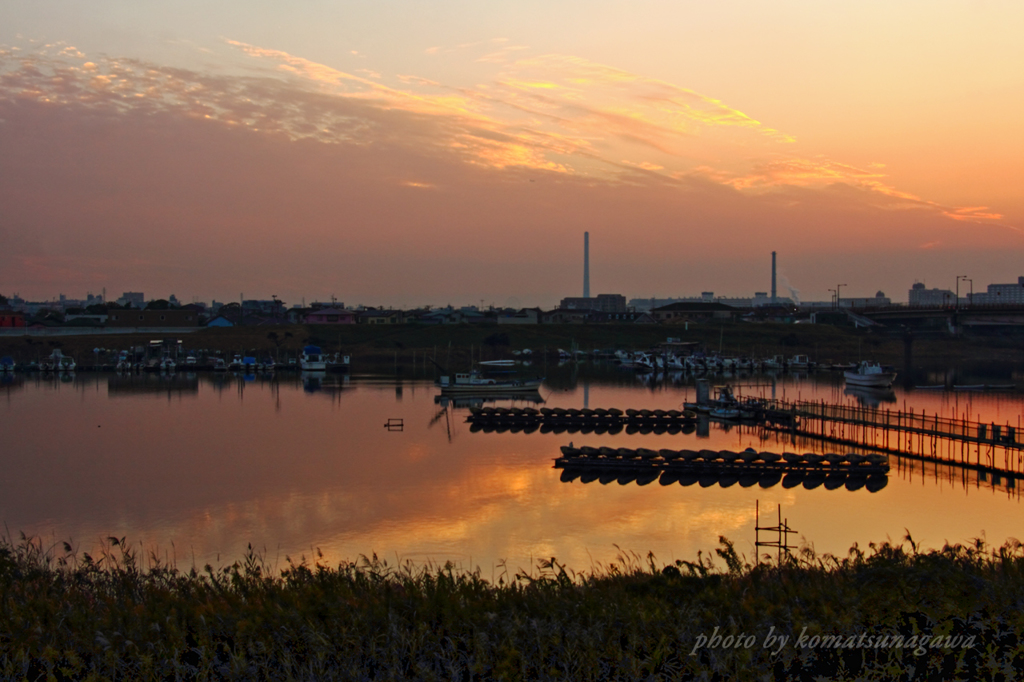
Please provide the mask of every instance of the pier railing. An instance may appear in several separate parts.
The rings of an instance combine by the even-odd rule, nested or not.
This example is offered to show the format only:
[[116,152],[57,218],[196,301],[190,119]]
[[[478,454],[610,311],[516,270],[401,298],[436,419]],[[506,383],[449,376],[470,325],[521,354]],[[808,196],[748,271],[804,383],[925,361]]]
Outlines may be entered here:
[[768,400],[771,409],[788,413],[799,418],[807,418],[907,432],[978,443],[988,443],[1024,449],[1017,426],[952,418],[921,412],[893,410],[869,407],[829,404],[823,402]]

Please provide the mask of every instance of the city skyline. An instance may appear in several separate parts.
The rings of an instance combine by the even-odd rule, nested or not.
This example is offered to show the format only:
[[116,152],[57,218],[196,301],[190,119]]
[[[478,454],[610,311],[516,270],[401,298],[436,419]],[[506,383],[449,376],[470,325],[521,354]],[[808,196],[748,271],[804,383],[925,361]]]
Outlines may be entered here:
[[229,2],[158,7],[104,0],[83,11],[46,1],[9,6],[0,36],[0,292],[36,299],[60,291],[157,291],[231,301],[242,291],[296,302],[302,298],[405,307],[484,302],[500,306],[550,305],[579,293],[583,267],[579,235],[589,231],[591,291],[641,297],[698,294],[741,296],[770,288],[769,252],[779,251],[779,295],[826,301],[835,282],[865,281],[899,300],[913,281],[952,290],[960,273],[997,283],[1016,280],[1022,250],[1024,139],[1016,114],[1024,103],[1024,50],[1014,33],[1024,14],[1017,3],[865,3],[843,8],[792,0],[764,8],[756,3],[601,5],[523,3],[500,9],[437,3],[331,4],[280,9]]
[[[483,300],[397,306],[380,306],[372,303],[358,302],[347,303],[334,297],[324,300],[302,297],[300,302],[284,300],[273,294],[268,297],[241,297],[218,301],[216,297],[195,296],[187,301],[174,294],[148,296],[143,292],[127,292],[107,296],[105,289],[102,293],[86,292],[86,298],[76,298],[63,292],[32,300],[15,293],[0,292],[11,303],[13,298],[32,305],[55,303],[62,307],[83,307],[94,304],[111,303],[139,308],[151,302],[163,300],[178,306],[196,303],[204,307],[218,308],[222,305],[244,303],[272,303],[286,308],[333,307],[344,309],[385,308],[390,307],[409,310],[455,308],[479,310],[494,309],[519,309]],[[1005,303],[1014,305],[1024,302],[1024,276],[1018,276],[1014,282],[979,282],[975,291],[974,278],[958,275],[956,288],[928,287],[926,283],[915,281],[907,290],[906,302],[902,295],[890,295],[878,288],[874,294],[861,292],[857,285],[841,284],[831,291],[831,299],[802,299],[779,295],[777,303],[817,307],[823,304],[835,304],[837,291],[841,292],[842,303],[871,306],[876,298],[884,305],[944,305],[958,298],[963,302],[975,302],[986,305]],[[756,307],[770,305],[774,299],[768,291],[756,291],[736,295],[703,290],[696,292],[644,297],[607,293],[596,294],[591,300],[598,302],[605,298],[618,298],[629,301],[629,308],[640,307],[639,303],[658,301],[657,306],[676,301],[718,301],[741,307]],[[555,307],[565,307],[566,300],[574,303],[568,307],[578,307],[587,297],[566,296]],[[523,308],[545,307],[527,304]]]

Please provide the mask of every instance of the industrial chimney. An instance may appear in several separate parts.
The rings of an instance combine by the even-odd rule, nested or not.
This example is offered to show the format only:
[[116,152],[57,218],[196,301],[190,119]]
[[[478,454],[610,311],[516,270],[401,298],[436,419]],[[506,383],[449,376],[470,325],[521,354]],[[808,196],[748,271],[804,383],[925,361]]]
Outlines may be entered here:
[[584,232],[584,267],[583,290],[583,298],[590,298],[589,267],[589,232]]
[[777,302],[776,275],[776,252],[773,250],[772,255],[771,287],[771,304],[776,306]]

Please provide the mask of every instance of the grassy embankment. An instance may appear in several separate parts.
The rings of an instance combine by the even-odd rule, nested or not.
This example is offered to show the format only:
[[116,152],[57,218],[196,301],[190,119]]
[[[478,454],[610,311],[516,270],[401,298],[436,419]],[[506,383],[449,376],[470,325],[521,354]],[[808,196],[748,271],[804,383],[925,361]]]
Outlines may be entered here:
[[[901,338],[830,326],[733,323],[706,323],[702,324],[641,326],[609,325],[572,325],[472,326],[468,325],[324,326],[244,327],[207,329],[181,336],[186,348],[218,350],[227,353],[254,351],[279,357],[296,356],[306,342],[321,345],[328,353],[339,349],[366,363],[396,361],[401,364],[436,354],[437,359],[459,367],[468,367],[471,352],[474,359],[509,358],[513,349],[527,348],[553,353],[559,348],[568,349],[574,340],[581,349],[646,349],[673,337],[702,344],[708,351],[764,358],[779,354],[789,357],[797,353],[808,354],[813,360],[844,362],[870,359],[902,367],[905,347]],[[960,338],[917,338],[913,345],[913,362],[925,364],[951,364],[963,361],[981,360],[1020,363],[1024,360],[1022,340],[1008,337]],[[47,356],[57,346],[86,365],[92,360],[94,347],[118,349],[147,344],[156,334],[55,337],[0,337],[0,355],[10,355],[23,362]]]
[[103,556],[76,555],[67,545],[47,552],[37,541],[0,542],[0,672],[2,679],[425,679],[595,680],[678,679],[1010,679],[1024,667],[1024,552],[1018,542],[989,553],[981,544],[924,552],[909,542],[852,549],[847,557],[817,556],[808,549],[781,565],[750,565],[725,540],[717,552],[726,565],[719,569],[708,556],[660,567],[653,558],[627,557],[591,573],[576,574],[551,559],[524,573],[502,576],[495,584],[448,566],[391,566],[375,557],[333,567],[302,561],[275,573],[254,553],[225,568],[182,571],[148,560],[114,538]]

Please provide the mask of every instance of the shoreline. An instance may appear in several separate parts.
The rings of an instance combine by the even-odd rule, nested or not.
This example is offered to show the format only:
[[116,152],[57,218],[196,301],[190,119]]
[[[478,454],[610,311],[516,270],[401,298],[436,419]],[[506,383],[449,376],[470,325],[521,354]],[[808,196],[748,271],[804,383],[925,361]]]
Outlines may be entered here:
[[[817,362],[852,362],[863,358],[903,368],[906,360],[906,347],[903,338],[823,325],[792,325],[768,323],[699,324],[642,326],[608,325],[510,325],[506,326],[434,325],[341,325],[334,327],[311,325],[174,330],[165,329],[119,333],[0,335],[0,356],[11,355],[17,363],[42,359],[58,348],[82,365],[89,365],[97,347],[115,352],[133,346],[148,346],[149,341],[180,338],[183,348],[231,353],[254,353],[278,358],[295,357],[306,344],[320,345],[328,353],[339,351],[366,362],[406,362],[433,356],[454,363],[512,358],[512,349],[532,348],[536,358],[556,356],[558,348],[571,349],[573,342],[580,350],[647,350],[671,338],[695,343],[709,353],[760,358],[805,354]],[[912,363],[945,364],[976,361],[1001,362],[1024,367],[1024,338],[1010,336],[918,337],[911,344]]]

